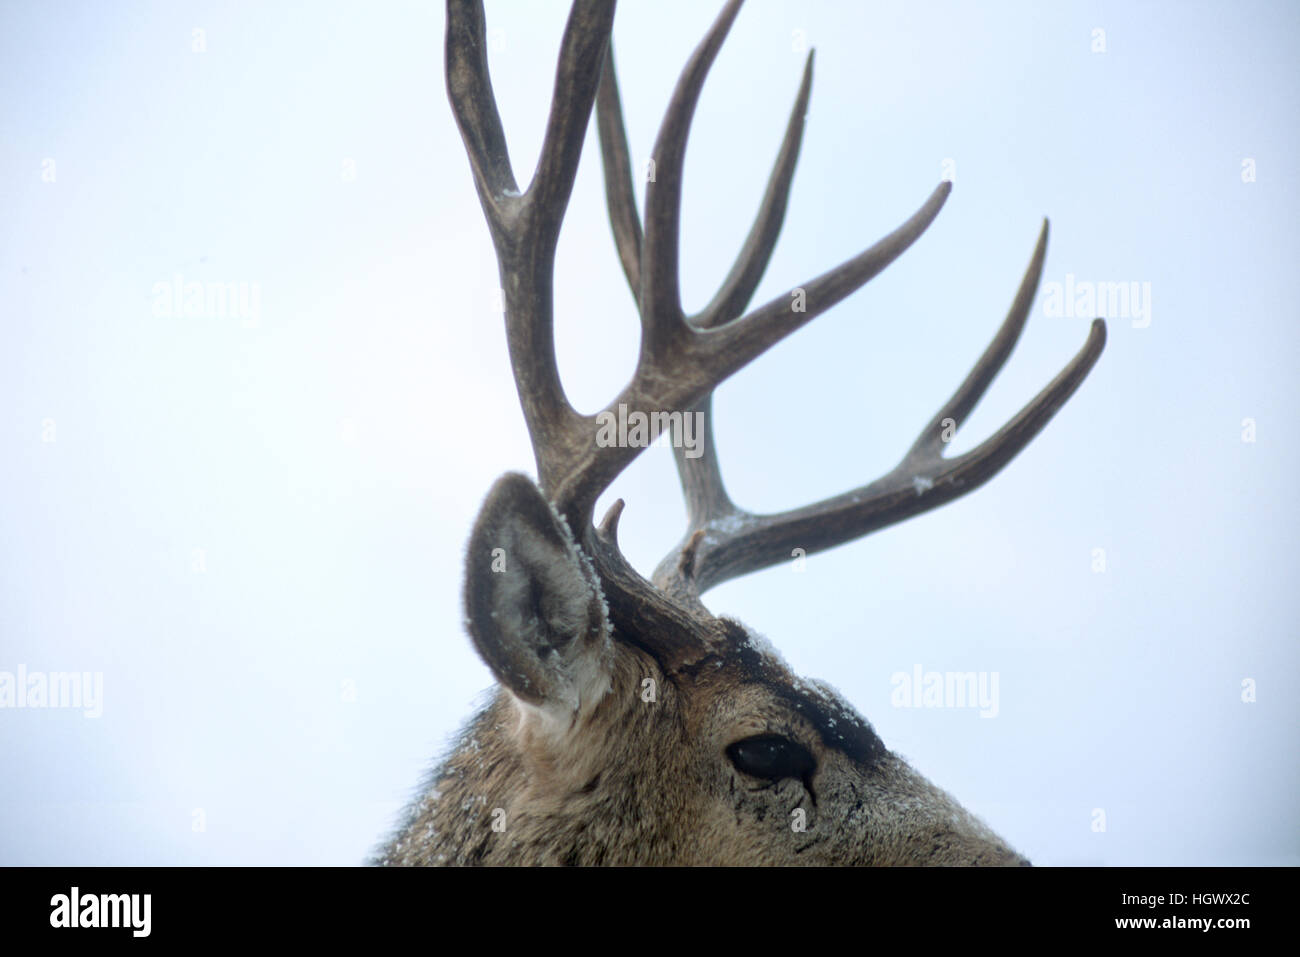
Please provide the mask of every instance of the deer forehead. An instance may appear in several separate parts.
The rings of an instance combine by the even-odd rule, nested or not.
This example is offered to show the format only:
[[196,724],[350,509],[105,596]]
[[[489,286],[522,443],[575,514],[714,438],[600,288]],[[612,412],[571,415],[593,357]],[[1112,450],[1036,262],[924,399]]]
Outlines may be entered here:
[[[801,728],[809,729],[823,747],[839,752],[854,762],[872,766],[888,752],[872,727],[835,688],[824,682],[804,679],[797,675],[765,639],[736,620],[722,618],[724,637],[717,653],[679,672],[687,697],[698,697],[705,705],[704,722],[718,734],[737,740],[749,734],[774,733],[798,736]],[[692,685],[699,689],[699,695],[691,695]]]

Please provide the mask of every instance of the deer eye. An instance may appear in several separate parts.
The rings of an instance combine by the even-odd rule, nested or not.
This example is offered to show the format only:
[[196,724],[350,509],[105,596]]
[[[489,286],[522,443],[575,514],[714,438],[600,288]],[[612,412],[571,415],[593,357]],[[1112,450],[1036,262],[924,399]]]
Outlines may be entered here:
[[816,763],[811,753],[801,745],[786,738],[775,735],[761,735],[734,742],[725,751],[735,767],[748,775],[774,781],[789,778],[804,780],[815,769]]

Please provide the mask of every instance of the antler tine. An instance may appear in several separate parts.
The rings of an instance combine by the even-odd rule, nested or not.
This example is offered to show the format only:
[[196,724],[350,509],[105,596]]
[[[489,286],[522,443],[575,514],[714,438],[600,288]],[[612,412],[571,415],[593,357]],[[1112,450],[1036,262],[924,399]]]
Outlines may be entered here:
[[729,322],[742,314],[748,305],[769,263],[782,227],[791,185],[801,146],[813,75],[814,51],[810,50],[806,59],[801,83],[788,119],[786,130],[758,212],[733,266],[712,300],[690,321],[699,328],[712,328]]
[[614,0],[574,0],[563,38],[550,114],[534,178],[524,199],[529,219],[544,231],[552,246],[558,237],[562,217],[572,190],[612,28],[615,6]]
[[[693,330],[681,308],[678,281],[679,230],[682,169],[690,123],[707,74],[743,1],[729,0],[687,62],[665,114],[653,151],[657,170],[646,191],[646,227],[643,233],[637,217],[630,162],[612,53],[607,51],[601,77],[597,111],[609,212],[621,263],[638,305],[642,326],[641,352],[634,378],[602,415],[622,406],[644,413],[681,409],[701,400],[718,380],[718,374],[689,349]],[[769,223],[783,215],[790,171],[784,158],[779,163],[758,221],[727,283],[721,305],[711,309],[715,316],[736,296],[735,290],[758,283],[775,237]],[[567,515],[588,518],[596,497],[640,450],[614,446],[587,458],[560,492]],[[806,103],[806,90],[795,111],[801,121]],[[794,153],[802,124],[792,122],[795,132]]]
[[[697,532],[713,523],[724,521],[731,528],[757,524],[763,518],[736,506],[727,493],[722,479],[712,425],[712,395],[696,406],[705,416],[699,456],[688,459],[682,446],[674,445],[673,451],[688,507],[688,530],[681,544],[662,563],[656,575],[656,583],[664,587],[681,587],[665,580],[681,574],[678,554],[689,547],[693,553],[689,567],[696,572]],[[1047,226],[1045,222],[1028,270],[1020,286],[1008,317],[981,359],[955,394],[933,418],[909,452],[909,456],[922,461],[940,448],[946,419],[951,418],[958,423],[964,420],[1008,357],[1025,323],[1039,279],[1046,252]],[[709,561],[706,553],[697,569],[707,576]],[[778,552],[778,558],[790,557]]]
[[[508,149],[492,88],[487,58],[483,0],[447,0],[446,77],[449,98],[471,162],[478,191],[498,246],[513,234],[538,229],[556,238],[572,188],[616,7],[613,0],[574,0],[562,42],[548,123],[535,174],[526,193],[520,194],[510,163]],[[520,223],[507,222],[508,215],[520,218]]]
[[[790,186],[799,153],[811,87],[814,53],[810,51],[784,136],[760,208],[736,260],[719,290],[705,308],[688,320],[696,328],[711,328],[730,321],[742,313],[769,263],[787,209]],[[634,297],[639,297],[642,235],[633,186],[631,167],[612,44],[607,54],[597,99],[597,115],[609,216],[620,260]],[[674,448],[692,529],[720,515],[735,511],[722,483],[713,442],[710,391],[688,414],[700,413],[704,423],[701,457],[686,459],[679,448]]]
[[616,8],[613,0],[575,0],[566,25],[559,58],[549,119],[535,173],[525,193],[518,190],[491,84],[486,56],[485,19],[481,0],[447,0],[446,81],[451,104],[467,150],[500,265],[511,364],[544,490],[552,494],[569,473],[573,459],[592,442],[590,423],[570,406],[559,378],[554,346],[552,288],[555,246],[573,185]]
[[802,296],[782,295],[742,317],[715,328],[700,331],[692,342],[699,363],[711,370],[716,385],[777,343],[848,296],[882,271],[911,246],[934,220],[951,191],[951,184],[946,181],[938,185],[923,205],[902,225],[868,249],[793,291],[802,291]]
[[[800,148],[811,87],[814,53],[810,51],[782,144],[756,218],[731,270],[710,303],[689,321],[698,328],[710,328],[730,321],[742,313],[769,263],[788,205],[789,191]],[[618,253],[631,291],[639,300],[642,234],[633,185],[630,155],[623,118],[612,44],[606,57],[597,99],[597,116],[608,210]]]
[[[641,249],[639,303],[643,327],[641,367],[645,380],[653,380],[663,359],[671,356],[694,374],[676,377],[688,386],[658,395],[678,407],[696,402],[709,389],[873,278],[911,245],[932,222],[950,192],[951,183],[941,182],[924,205],[904,225],[864,252],[806,284],[802,297],[781,296],[743,318],[730,321],[723,309],[747,300],[762,273],[776,236],[770,225],[778,226],[789,187],[781,175],[791,173],[794,155],[780,157],[769,190],[770,209],[761,210],[751,240],[715,301],[702,315],[718,328],[699,328],[694,335],[681,310],[678,273],[681,175],[689,124],[706,74],[740,6],[740,0],[730,0],[688,62],[672,98],[655,145],[656,176],[647,187],[645,231]],[[797,143],[786,142],[784,152],[797,154]],[[697,385],[700,378],[706,380],[703,391]],[[800,136],[803,125],[792,123]]]
[[[769,263],[782,227],[794,171],[798,160],[811,88],[815,52],[810,49],[799,89],[787,123],[786,131],[761,204],[746,240],[725,280],[711,301],[689,321],[694,327],[708,329],[730,322],[745,310]],[[687,507],[690,531],[741,512],[728,496],[721,474],[713,431],[712,390],[687,413],[698,416],[703,425],[699,456],[690,459],[678,443],[672,447]]]
[[1049,222],[1045,217],[1030,261],[1005,319],[995,336],[961,385],[921,432],[905,460],[923,462],[937,457],[944,443],[945,421],[951,419],[956,430],[971,412],[1008,359],[1022,332],[1041,278],[1049,235]]
[[[852,491],[801,508],[770,515],[757,515],[737,509],[689,530],[681,545],[662,561],[655,574],[655,582],[668,589],[701,594],[718,583],[788,560],[796,547],[809,554],[839,545],[943,504],[976,489],[1007,465],[1041,430],[1084,380],[1103,350],[1106,337],[1105,321],[1094,319],[1085,346],[1031,402],[977,448],[948,460],[942,457],[946,419],[954,430],[976,405],[1010,355],[1025,324],[1040,278],[1045,257],[1048,227],[1045,221],[1032,257],[1007,316],[991,342],[961,386],[927,425],[899,465],[879,479]],[[680,558],[689,551],[689,562]]]
[[597,94],[596,111],[608,211],[621,264],[634,298],[639,296],[642,234],[633,184],[631,162],[617,79],[612,41],[607,50]]
[[486,56],[485,17],[481,0],[448,0],[445,45],[445,69],[448,92],[454,114],[468,153],[477,190],[495,237],[501,223],[502,205],[519,192],[512,170],[503,129],[492,89]]
[[646,186],[645,229],[641,251],[640,287],[636,291],[642,323],[642,358],[654,361],[679,351],[688,330],[681,304],[679,282],[680,214],[684,157],[691,121],[707,74],[741,6],[741,0],[729,0],[685,66],[666,111],[653,150],[655,173]]

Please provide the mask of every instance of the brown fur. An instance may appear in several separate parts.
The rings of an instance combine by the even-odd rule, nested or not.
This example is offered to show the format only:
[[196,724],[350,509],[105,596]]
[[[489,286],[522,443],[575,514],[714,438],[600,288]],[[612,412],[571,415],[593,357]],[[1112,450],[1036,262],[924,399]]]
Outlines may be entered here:
[[[690,673],[667,677],[650,656],[616,637],[611,689],[585,719],[554,735],[543,718],[525,711],[505,688],[468,726],[454,750],[408,813],[408,820],[374,862],[389,865],[465,864],[648,865],[673,864],[1027,864],[972,815],[882,747],[863,762],[826,743],[813,721],[790,705],[790,694],[816,698],[777,660],[743,644],[744,631],[724,622],[732,652],[700,662]],[[799,781],[761,782],[750,779],[730,765],[724,750],[731,741],[764,732],[780,733],[804,744],[819,760],[811,795]],[[646,677],[656,681],[656,702],[641,700]],[[806,831],[792,830],[792,810],[806,811]],[[492,829],[494,809],[505,811],[503,831]]]

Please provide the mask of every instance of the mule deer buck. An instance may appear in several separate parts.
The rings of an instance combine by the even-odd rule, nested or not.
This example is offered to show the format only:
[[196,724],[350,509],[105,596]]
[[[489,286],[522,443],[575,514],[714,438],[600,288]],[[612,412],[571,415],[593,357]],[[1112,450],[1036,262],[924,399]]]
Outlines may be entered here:
[[[968,376],[893,470],[856,490],[784,513],[759,515],[736,506],[723,487],[709,419],[712,391],[722,380],[876,275],[912,244],[936,217],[951,188],[942,182],[910,220],[869,249],[804,285],[804,311],[784,295],[743,315],[768,262],[783,218],[810,91],[810,54],[772,175],[748,238],[717,295],[698,315],[685,316],[678,291],[679,223],[683,160],[689,125],[705,76],[741,5],[728,2],[678,79],[653,150],[656,174],[646,187],[644,224],[638,216],[610,41],[614,0],[575,0],[563,37],[548,124],[532,183],[521,192],[514,177],[488,73],[484,15],[480,0],[447,0],[447,88],[499,260],[510,359],[541,482],[507,473],[490,490],[469,540],[464,592],[468,631],[500,687],[408,810],[405,822],[373,861],[380,864],[1028,864],[992,831],[887,749],[868,723],[828,685],[801,680],[746,626],[706,610],[700,595],[722,581],[852,540],[955,499],[985,483],[1027,445],[1080,385],[1104,349],[1105,323],[1095,319],[1084,348],[1033,401],[973,451],[943,458],[944,420],[963,422],[1009,356],[1027,319],[1046,255],[1046,223],[1004,323]],[[600,416],[581,415],[571,407],[559,382],[552,329],[552,280],[556,244],[594,103],[610,219],[623,270],[639,307],[642,342],[633,378]],[[674,448],[689,517],[689,530],[647,582],[621,555],[617,538],[621,500],[594,526],[595,501],[644,446],[602,442],[599,428],[621,406],[634,413],[703,412],[703,453],[693,458]]]

